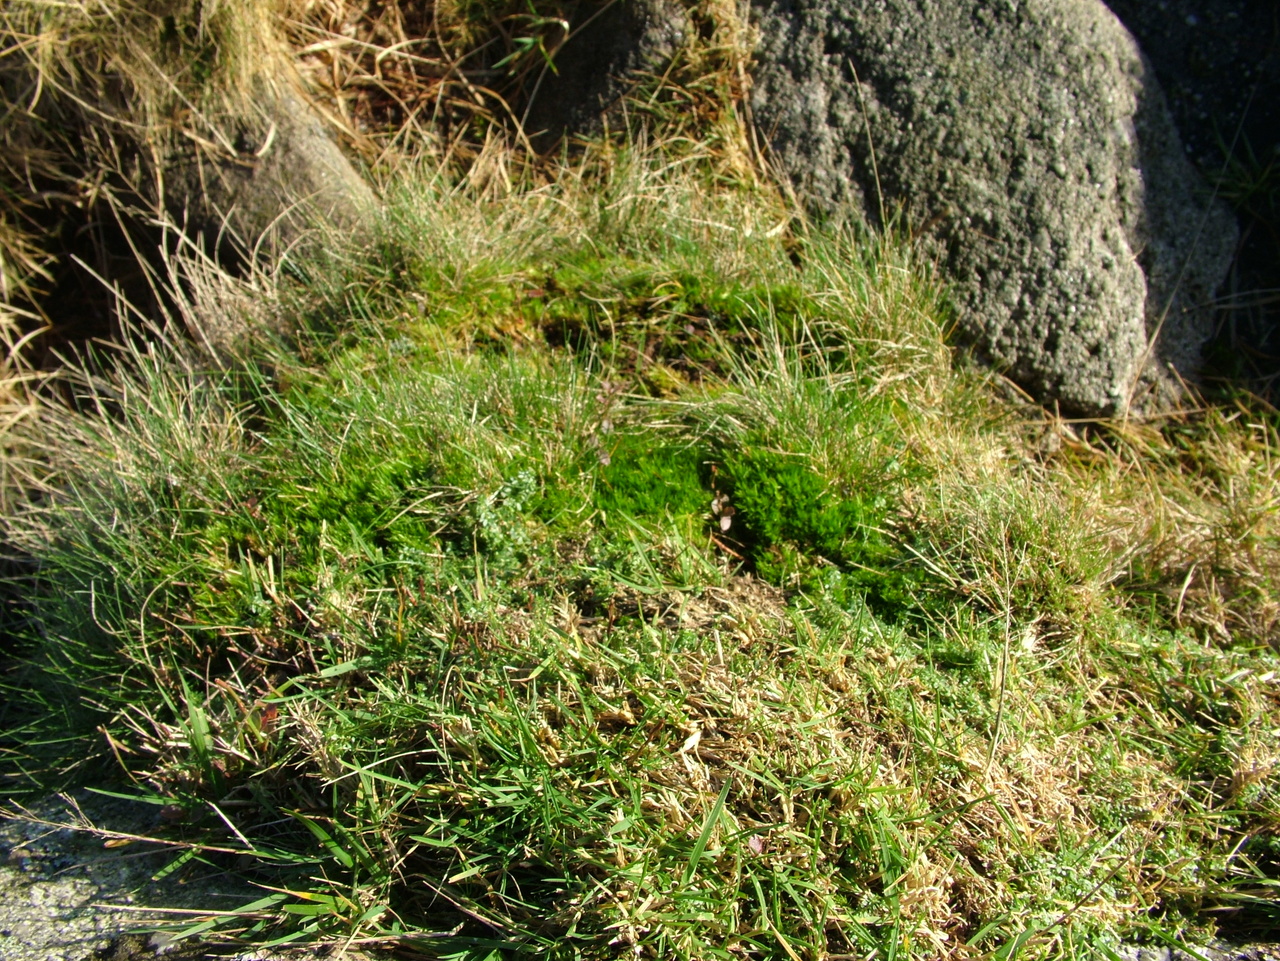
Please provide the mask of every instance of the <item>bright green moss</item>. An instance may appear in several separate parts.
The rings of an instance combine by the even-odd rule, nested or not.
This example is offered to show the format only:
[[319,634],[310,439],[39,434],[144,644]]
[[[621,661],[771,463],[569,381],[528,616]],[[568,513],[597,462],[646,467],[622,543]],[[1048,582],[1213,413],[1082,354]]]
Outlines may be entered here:
[[707,452],[696,446],[656,442],[652,435],[634,434],[606,438],[601,447],[609,463],[602,465],[598,476],[595,503],[603,512],[621,512],[637,518],[660,518],[668,514],[674,517],[699,517],[708,514],[711,496],[703,481],[707,473]]
[[855,595],[865,594],[879,614],[898,615],[917,602],[912,588],[918,577],[905,563],[898,547],[884,531],[892,500],[881,492],[856,493],[837,489],[813,468],[809,458],[755,445],[723,453],[724,487],[735,509],[731,529],[744,546],[759,575],[774,583],[832,596],[837,603],[848,604]]

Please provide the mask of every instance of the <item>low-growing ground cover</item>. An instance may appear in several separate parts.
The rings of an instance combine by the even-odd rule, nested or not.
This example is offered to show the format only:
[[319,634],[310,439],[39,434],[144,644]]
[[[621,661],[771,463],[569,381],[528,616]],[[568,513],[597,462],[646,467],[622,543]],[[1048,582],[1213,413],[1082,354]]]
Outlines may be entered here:
[[[554,180],[497,191],[406,173],[377,248],[237,281],[196,260],[178,263],[181,317],[72,376],[12,437],[9,468],[24,496],[6,531],[27,560],[4,718],[9,791],[47,789],[68,778],[127,776],[192,845],[166,871],[195,859],[242,870],[264,886],[260,902],[199,924],[201,936],[394,944],[413,957],[743,958],[1106,957],[1121,938],[1161,941],[1273,930],[1279,734],[1275,413],[1240,402],[1144,424],[1074,426],[1025,407],[946,348],[946,298],[903,241],[813,230],[767,191],[713,181],[702,158],[605,150]],[[214,364],[177,334],[228,315],[259,325],[236,360]]]

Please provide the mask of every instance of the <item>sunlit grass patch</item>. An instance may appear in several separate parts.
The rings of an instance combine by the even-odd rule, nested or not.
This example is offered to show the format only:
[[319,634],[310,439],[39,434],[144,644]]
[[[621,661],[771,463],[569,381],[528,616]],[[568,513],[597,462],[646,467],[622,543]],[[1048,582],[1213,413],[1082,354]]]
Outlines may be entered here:
[[24,554],[22,656],[5,680],[9,789],[45,789],[71,776],[123,771],[138,791],[181,810],[166,830],[204,845],[203,858],[244,868],[275,893],[240,913],[210,919],[213,932],[250,941],[349,939],[448,958],[520,957],[1104,957],[1119,938],[1248,933],[1274,923],[1278,693],[1267,606],[1275,591],[1275,427],[1245,407],[1147,427],[1119,424],[1083,431],[1001,401],[985,375],[953,367],[944,341],[945,300],[902,244],[809,230],[772,197],[708,188],[697,162],[614,157],[502,197],[415,177],[392,205],[377,253],[308,266],[238,299],[188,285],[185,325],[244,306],[286,320],[220,368],[181,341],[139,340],[46,398],[15,433],[32,465],[6,535]]

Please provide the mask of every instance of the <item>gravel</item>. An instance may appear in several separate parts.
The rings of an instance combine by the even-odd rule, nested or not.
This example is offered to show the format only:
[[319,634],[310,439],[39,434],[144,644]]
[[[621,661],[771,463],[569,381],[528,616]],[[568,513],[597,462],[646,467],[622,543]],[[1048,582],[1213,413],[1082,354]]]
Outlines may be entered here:
[[1122,961],[1277,961],[1280,957],[1280,945],[1270,944],[1238,945],[1213,944],[1190,949],[1141,947],[1125,946],[1115,952]]
[[[229,910],[262,897],[262,890],[230,874],[193,861],[158,882],[151,877],[175,858],[174,848],[142,842],[108,845],[99,834],[69,827],[78,824],[128,834],[155,833],[161,826],[160,807],[83,792],[70,797],[52,797],[26,810],[31,819],[14,818],[0,822],[0,961],[122,961],[163,955],[165,959],[217,957],[254,961],[338,955],[314,950],[286,955],[257,952],[236,954],[213,945],[184,941],[174,943],[164,934],[151,933],[160,921],[184,918],[173,909]],[[354,961],[353,951],[341,955]]]

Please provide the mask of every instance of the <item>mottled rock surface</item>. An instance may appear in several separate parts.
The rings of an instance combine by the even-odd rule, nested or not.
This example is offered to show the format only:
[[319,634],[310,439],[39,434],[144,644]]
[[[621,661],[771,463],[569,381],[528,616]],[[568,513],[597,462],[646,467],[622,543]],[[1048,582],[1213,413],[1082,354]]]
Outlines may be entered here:
[[1237,232],[1228,210],[1205,200],[1202,182],[1187,161],[1157,83],[1131,35],[1099,0],[873,0],[855,5],[836,0],[752,0],[761,39],[754,71],[753,112],[778,166],[813,207],[829,216],[900,217],[900,225],[917,233],[954,285],[960,336],[1039,400],[1075,414],[1107,415],[1175,398],[1179,377],[1194,377],[1211,321],[1203,306],[1227,272]]

